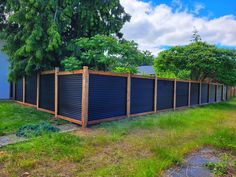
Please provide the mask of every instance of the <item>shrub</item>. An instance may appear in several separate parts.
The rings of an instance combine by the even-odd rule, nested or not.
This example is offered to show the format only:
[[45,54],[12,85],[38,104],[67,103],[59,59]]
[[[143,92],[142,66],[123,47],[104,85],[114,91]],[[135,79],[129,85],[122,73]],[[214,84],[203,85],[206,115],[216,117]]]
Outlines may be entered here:
[[21,127],[17,130],[16,135],[20,137],[28,137],[26,138],[32,137],[36,137],[47,133],[58,132],[59,130],[59,129],[55,127],[48,123],[42,123],[40,124],[32,124],[26,125]]

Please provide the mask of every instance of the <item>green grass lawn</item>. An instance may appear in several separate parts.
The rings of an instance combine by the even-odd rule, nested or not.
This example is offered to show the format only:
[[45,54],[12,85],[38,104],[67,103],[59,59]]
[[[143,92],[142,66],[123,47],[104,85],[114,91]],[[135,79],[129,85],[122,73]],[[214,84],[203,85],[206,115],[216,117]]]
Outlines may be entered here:
[[71,134],[51,134],[36,138],[28,142],[10,146],[0,149],[0,176],[19,176],[26,172],[30,173],[31,176],[77,176],[81,177],[86,176],[90,177],[97,176],[116,176],[121,177],[125,176],[144,177],[160,176],[164,170],[173,165],[177,165],[181,163],[185,155],[198,149],[204,146],[208,146],[213,147],[231,154],[236,155],[236,98],[228,102],[173,112],[164,113],[123,120],[115,122],[101,124],[84,131],[80,130]]
[[50,121],[52,117],[50,114],[38,111],[34,108],[24,106],[14,103],[10,101],[0,101],[0,135],[9,134],[9,133],[13,133],[20,127],[27,124],[31,124],[38,123],[44,121]]

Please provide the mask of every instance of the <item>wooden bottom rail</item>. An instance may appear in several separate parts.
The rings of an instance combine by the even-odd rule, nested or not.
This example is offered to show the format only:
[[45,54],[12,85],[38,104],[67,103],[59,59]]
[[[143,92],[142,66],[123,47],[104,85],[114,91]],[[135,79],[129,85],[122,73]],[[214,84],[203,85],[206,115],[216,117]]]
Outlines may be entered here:
[[149,111],[151,112],[146,112],[133,114],[130,115],[131,117],[140,116],[152,114],[155,114],[157,112],[153,111]]
[[37,110],[49,113],[55,115],[55,112],[53,111],[41,108],[37,108]]
[[57,118],[69,121],[73,123],[75,123],[81,125],[82,125],[82,121],[71,118],[65,116],[57,115],[57,117],[55,118]]
[[[123,115],[125,116],[119,116],[115,117],[107,118],[96,120],[88,121],[88,125],[92,125],[104,122],[108,122],[128,118],[127,115]],[[157,110],[157,112],[153,111],[141,113],[133,114],[130,115],[130,117],[137,117],[152,114],[166,112],[170,111],[174,111],[174,109],[172,108],[168,108],[170,109]],[[57,118],[69,121],[77,124],[82,125],[82,121],[81,120],[77,120],[72,118],[60,115],[57,115],[56,118]],[[28,106],[36,108],[38,106],[27,103],[24,103],[20,101],[15,101],[15,102],[24,106]],[[56,115],[54,111],[47,110],[42,108],[37,108],[37,110]],[[192,107],[196,108],[195,107],[207,105],[212,104],[212,103],[205,103],[201,104],[191,105],[190,109]],[[181,107],[177,107],[176,110],[180,110],[185,109],[190,107],[186,106],[183,106]],[[215,103],[217,103],[222,102],[224,101],[221,101],[217,102],[212,102]]]
[[188,106],[182,106],[180,107],[176,107],[176,110],[180,110],[188,108],[191,108]]
[[98,120],[88,121],[88,125],[92,125],[104,122],[108,122],[118,120],[127,118],[126,114],[125,116],[121,116],[109,118],[100,119]]
[[36,108],[37,106],[29,103],[25,103],[20,101],[14,101],[17,103],[24,106],[27,106]]

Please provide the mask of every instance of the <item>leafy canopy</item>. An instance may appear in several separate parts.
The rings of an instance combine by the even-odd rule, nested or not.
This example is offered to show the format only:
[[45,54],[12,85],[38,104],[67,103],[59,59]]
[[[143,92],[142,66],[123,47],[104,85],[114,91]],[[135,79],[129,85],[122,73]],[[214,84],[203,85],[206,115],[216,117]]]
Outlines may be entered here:
[[154,69],[158,76],[168,76],[175,77],[183,79],[190,79],[195,80],[202,81],[206,79],[209,79],[213,81],[218,81],[225,84],[230,85],[236,85],[236,50],[228,49],[220,49],[213,45],[208,44],[199,40],[197,40],[185,46],[176,46],[168,50],[162,51],[155,60],[154,65]]
[[90,69],[108,71],[137,73],[137,66],[145,64],[146,65],[150,65],[153,61],[153,57],[150,52],[146,51],[142,52],[138,49],[138,45],[133,41],[120,40],[112,36],[97,35],[90,38],[81,38],[77,40],[71,45],[69,47],[70,50],[75,52],[71,56],[62,61],[62,64],[66,70],[81,69],[83,65],[89,66]]
[[130,20],[130,16],[126,13],[118,0],[111,0],[113,1],[104,0],[22,0],[18,1],[12,0],[1,0],[0,13],[1,37],[5,40],[6,44],[4,49],[9,56],[10,64],[10,79],[16,79],[17,75],[19,77],[24,74],[30,74],[36,71],[53,68],[60,65],[61,60],[72,55],[75,51],[68,50],[68,46],[76,39],[83,37],[87,37],[89,38],[97,34],[107,35],[116,34],[119,38],[123,35],[119,32],[125,22]]

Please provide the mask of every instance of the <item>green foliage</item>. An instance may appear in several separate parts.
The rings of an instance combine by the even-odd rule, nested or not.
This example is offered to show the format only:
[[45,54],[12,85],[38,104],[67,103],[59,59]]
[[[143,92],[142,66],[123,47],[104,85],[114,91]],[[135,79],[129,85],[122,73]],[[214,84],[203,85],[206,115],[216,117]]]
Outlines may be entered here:
[[231,176],[231,174],[235,174],[236,170],[236,161],[234,156],[230,153],[221,153],[219,157],[219,162],[213,163],[215,162],[210,162],[206,164],[206,167],[213,171],[216,176],[227,176],[227,175]]
[[23,0],[19,1],[11,0],[2,0],[0,7],[0,28],[1,36],[6,42],[4,49],[9,56],[10,64],[10,79],[13,80],[24,74],[30,74],[40,70],[49,69],[53,67],[59,66],[62,59],[69,57],[76,51],[72,51],[68,50],[68,46],[72,43],[73,40],[82,37],[91,37],[97,34],[101,34],[106,35],[115,34],[120,37],[123,35],[119,32],[125,22],[130,20],[130,16],[126,13],[121,5],[119,0],[107,1],[95,0],[91,1],[85,0],[51,0],[47,1],[43,0]]
[[29,124],[21,127],[17,130],[16,135],[20,137],[35,137],[40,136],[44,134],[55,132],[58,132],[59,130],[59,129],[55,127],[48,123],[44,122],[45,123],[35,124]]
[[224,49],[220,49],[213,45],[208,44],[204,42],[194,42],[190,44],[185,46],[175,46],[168,50],[161,52],[155,60],[154,65],[154,69],[158,76],[162,76],[164,72],[164,74],[168,75],[183,79],[201,80],[209,79],[213,81],[218,81],[228,85],[236,85],[236,50]]
[[133,66],[129,66],[128,68],[126,67],[118,67],[120,66],[116,67],[112,70],[112,72],[119,73],[128,73],[137,74],[138,72],[138,71],[137,67]]
[[64,60],[62,60],[61,64],[64,66],[65,70],[75,70],[82,69],[82,65],[81,61],[77,60],[75,57],[69,57]]
[[143,52],[138,49],[138,45],[133,41],[120,40],[116,38],[111,36],[99,35],[95,35],[94,37],[88,38],[82,38],[78,39],[72,44],[68,47],[71,51],[75,51],[72,56],[62,61],[62,64],[66,70],[72,70],[75,68],[80,68],[84,65],[88,66],[90,69],[108,71],[137,73],[136,67],[140,65],[147,64],[152,64],[153,60],[153,56],[149,52],[145,51]]
[[227,165],[224,163],[222,162],[218,163],[210,162],[206,164],[207,167],[215,173],[213,174],[216,174],[218,176],[222,176],[227,174]]

